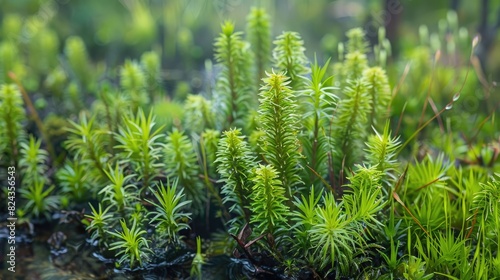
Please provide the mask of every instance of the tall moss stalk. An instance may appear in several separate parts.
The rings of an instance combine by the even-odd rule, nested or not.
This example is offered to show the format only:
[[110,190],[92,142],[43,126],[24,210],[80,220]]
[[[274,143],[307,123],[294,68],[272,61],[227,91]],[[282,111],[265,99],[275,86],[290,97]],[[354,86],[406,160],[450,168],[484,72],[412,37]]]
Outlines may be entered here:
[[261,89],[261,103],[259,109],[261,124],[261,128],[265,133],[262,137],[264,156],[265,160],[271,164],[276,170],[282,186],[286,189],[287,197],[290,200],[302,182],[298,174],[300,169],[299,163],[300,157],[298,136],[300,129],[300,125],[297,113],[297,105],[294,99],[294,92],[289,86],[289,78],[282,73],[270,73],[264,81],[264,85]]
[[219,126],[223,128],[227,128],[235,126],[244,128],[244,118],[253,99],[251,95],[251,85],[247,80],[250,76],[251,63],[250,59],[251,55],[249,44],[241,39],[241,32],[234,32],[234,24],[230,22],[225,22],[222,26],[222,32],[215,42],[215,58],[221,68],[221,72],[217,80],[216,91],[216,110],[222,110],[223,114],[218,114],[219,118]]

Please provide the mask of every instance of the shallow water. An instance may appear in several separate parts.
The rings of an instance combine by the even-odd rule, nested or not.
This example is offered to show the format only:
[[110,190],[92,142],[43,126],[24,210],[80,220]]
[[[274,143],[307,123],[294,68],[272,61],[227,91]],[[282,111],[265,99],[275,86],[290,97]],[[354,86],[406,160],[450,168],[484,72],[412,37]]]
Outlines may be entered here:
[[[32,280],[45,279],[49,280],[108,279],[118,280],[123,279],[184,279],[189,278],[190,264],[194,255],[187,247],[179,250],[173,255],[167,255],[159,253],[160,259],[155,259],[153,264],[148,264],[146,268],[128,272],[115,269],[113,260],[107,259],[98,253],[97,247],[93,246],[88,242],[87,237],[81,225],[73,224],[61,224],[53,223],[35,225],[31,235],[29,227],[25,224],[16,229],[16,271],[13,273],[7,270],[8,266],[6,257],[7,251],[11,245],[7,243],[8,231],[5,224],[0,224],[0,280],[6,279],[13,280],[28,279]],[[203,266],[203,279],[240,279],[245,276],[245,271],[251,271],[245,261],[237,260],[224,256],[218,256],[206,260],[208,264]],[[67,238],[58,250],[51,250],[48,241],[54,233],[63,233]]]
[[[111,278],[112,270],[93,256],[95,248],[86,242],[84,233],[78,225],[68,224],[56,225],[50,224],[40,224],[33,226],[34,234],[29,233],[29,229],[26,225],[19,225],[16,229],[16,261],[15,272],[8,271],[8,266],[6,257],[7,251],[11,245],[7,241],[8,231],[5,225],[0,226],[0,246],[1,250],[0,279],[111,279],[119,279],[117,278]],[[59,250],[51,252],[51,248],[47,242],[52,234],[56,232],[62,232],[67,238],[65,242]]]

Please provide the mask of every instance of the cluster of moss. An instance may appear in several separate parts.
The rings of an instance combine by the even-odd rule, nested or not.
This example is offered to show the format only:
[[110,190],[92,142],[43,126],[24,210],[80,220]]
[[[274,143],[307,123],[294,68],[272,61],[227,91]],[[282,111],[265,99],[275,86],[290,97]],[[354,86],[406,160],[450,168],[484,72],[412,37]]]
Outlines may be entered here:
[[[154,52],[145,53],[138,61],[128,60],[118,69],[119,76],[101,80],[99,66],[90,61],[83,41],[75,36],[66,40],[62,58],[56,61],[58,37],[48,30],[32,43],[46,47],[30,49],[29,56],[48,61],[30,60],[15,51],[17,42],[8,38],[0,43],[0,58],[5,61],[0,78],[0,164],[18,168],[21,205],[17,214],[26,220],[51,219],[51,214],[90,203],[83,221],[97,250],[114,258],[118,266],[130,269],[164,261],[184,250],[193,234],[206,236],[205,255],[198,237],[190,274],[200,276],[207,259],[219,254],[228,254],[247,263],[242,273],[250,277],[315,278],[361,277],[383,279],[428,279],[435,277],[466,279],[488,279],[500,277],[500,212],[500,188],[498,147],[499,127],[494,114],[477,114],[479,129],[471,132],[451,119],[462,112],[460,96],[470,96],[474,86],[466,77],[471,68],[454,65],[457,80],[465,82],[450,95],[445,92],[435,98],[451,66],[438,64],[439,55],[431,62],[433,45],[429,46],[425,29],[421,29],[423,45],[414,51],[422,58],[416,67],[420,77],[405,72],[392,91],[387,71],[397,71],[397,65],[386,69],[390,48],[383,28],[372,53],[361,28],[346,32],[347,42],[339,44],[338,61],[322,63],[308,59],[300,33],[286,31],[271,40],[270,18],[263,9],[254,8],[249,14],[246,34],[236,31],[232,22],[223,22],[219,37],[215,40],[216,82],[212,90],[203,95],[190,94],[180,103],[165,98],[161,87],[159,55]],[[45,107],[32,105],[32,99],[46,100],[46,109],[56,113],[42,120],[38,113]],[[445,36],[463,35],[459,29],[449,29]],[[217,229],[208,224],[195,225],[207,221],[218,221]],[[459,55],[450,46],[447,55]]]

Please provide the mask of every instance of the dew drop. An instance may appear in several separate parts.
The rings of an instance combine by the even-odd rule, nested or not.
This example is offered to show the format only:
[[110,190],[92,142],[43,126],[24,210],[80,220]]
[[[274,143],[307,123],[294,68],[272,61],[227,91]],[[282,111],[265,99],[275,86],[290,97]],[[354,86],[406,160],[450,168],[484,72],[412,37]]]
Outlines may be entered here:
[[453,97],[453,102],[456,102],[460,97],[460,92],[457,92]]
[[445,109],[448,110],[452,109],[453,108],[453,104],[452,103],[448,103],[450,104],[446,105]]

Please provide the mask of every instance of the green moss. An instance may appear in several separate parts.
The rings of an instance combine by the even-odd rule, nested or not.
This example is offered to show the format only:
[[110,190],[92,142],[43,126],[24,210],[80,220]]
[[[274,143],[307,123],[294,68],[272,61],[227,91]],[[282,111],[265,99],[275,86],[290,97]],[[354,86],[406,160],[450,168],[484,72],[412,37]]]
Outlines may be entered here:
[[[158,11],[124,1],[132,16],[130,33],[113,36],[127,39],[127,48],[118,48],[120,41],[108,45],[114,56],[103,62],[98,47],[85,36],[67,38],[62,49],[58,40],[67,36],[67,29],[47,23],[29,38],[15,39],[23,28],[20,16],[3,16],[0,47],[0,175],[7,187],[0,195],[5,201],[16,195],[18,221],[51,226],[54,213],[82,218],[94,249],[111,260],[126,278],[161,273],[181,278],[205,276],[206,268],[222,260],[230,260],[223,267],[235,278],[400,279],[494,279],[500,277],[499,130],[495,105],[498,100],[495,87],[477,87],[488,82],[468,65],[470,44],[467,31],[459,28],[457,14],[451,13],[439,25],[437,33],[429,34],[429,27],[420,27],[421,44],[399,50],[405,59],[394,57],[384,28],[379,28],[371,47],[361,27],[346,32],[347,42],[337,42],[333,34],[322,35],[331,53],[333,43],[338,43],[338,58],[327,59],[320,53],[312,59],[305,54],[309,41],[296,32],[283,32],[272,41],[270,21],[277,21],[282,10],[272,12],[256,7],[247,18],[246,35],[238,30],[238,25],[225,21],[213,47],[217,66],[206,60],[207,72],[194,74],[203,84],[186,81],[182,69],[196,69],[186,57],[198,57],[203,37],[175,20],[184,7],[192,25],[199,21],[194,12],[206,11],[191,2],[173,1]],[[166,11],[169,16],[165,28],[168,53],[161,54],[162,45],[148,45],[154,38],[154,19]],[[114,29],[104,25],[95,37],[99,39]],[[43,125],[32,123],[35,112],[45,120]],[[173,101],[162,95],[168,90],[174,89]],[[24,106],[32,99],[42,106]],[[1,204],[2,214],[13,208]],[[140,55],[133,50],[153,50]]]

